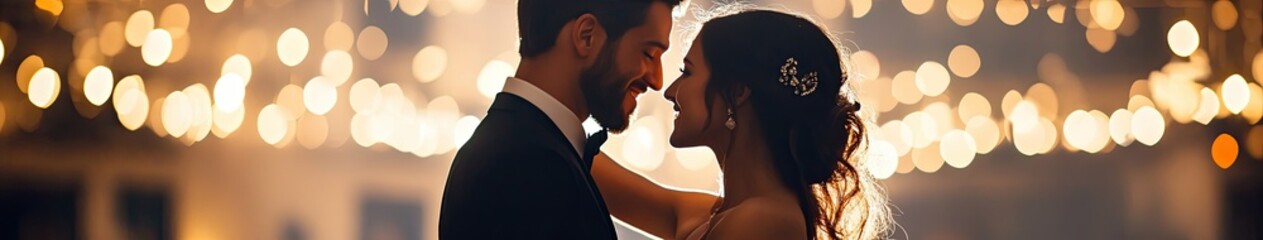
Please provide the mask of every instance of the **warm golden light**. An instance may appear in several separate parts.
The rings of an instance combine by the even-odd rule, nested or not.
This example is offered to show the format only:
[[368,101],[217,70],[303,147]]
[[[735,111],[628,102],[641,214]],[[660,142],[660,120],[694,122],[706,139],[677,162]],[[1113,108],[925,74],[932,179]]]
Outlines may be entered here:
[[154,30],[155,26],[155,20],[153,15],[150,11],[144,10],[139,10],[130,15],[124,28],[124,36],[127,43],[133,47],[141,47],[146,41],[146,39],[150,36],[150,32]]
[[833,19],[839,17],[845,9],[847,4],[847,0],[812,0],[813,7],[818,16],[820,16],[826,19]]
[[1033,102],[1025,101],[1019,101],[1014,107],[1009,117],[1009,120],[1012,124],[1014,132],[1028,132],[1036,129],[1040,117],[1039,110]]
[[916,73],[915,78],[915,85],[924,95],[933,97],[942,94],[950,84],[951,80],[947,69],[942,64],[932,61],[928,61],[921,64]]
[[414,56],[412,64],[412,72],[414,77],[419,81],[423,83],[433,82],[441,76],[447,67],[448,57],[447,51],[441,47],[432,45],[422,49]]
[[278,94],[274,101],[276,105],[286,112],[285,116],[289,117],[289,120],[295,120],[303,115],[307,112],[306,109],[303,96],[304,90],[301,86],[290,84],[285,86],[284,86]]
[[1239,147],[1238,143],[1234,137],[1226,133],[1222,133],[1215,138],[1212,144],[1212,158],[1217,166],[1223,169],[1227,169],[1231,167],[1239,156]]
[[901,120],[893,120],[881,126],[882,133],[885,140],[895,148],[897,156],[901,157],[907,155],[911,147],[913,137],[911,128]]
[[1000,20],[1005,24],[1011,26],[1015,26],[1023,22],[1027,17],[1029,13],[1029,10],[1025,1],[1019,0],[999,0],[995,7],[995,11]]
[[1096,129],[1097,125],[1092,117],[1085,110],[1075,110],[1067,116],[1063,124],[1063,135],[1066,141],[1072,146],[1078,149],[1084,150],[1090,153],[1095,153],[1090,144],[1101,129]]
[[238,129],[243,122],[246,110],[244,106],[236,108],[233,112],[225,112],[220,110],[217,103],[215,108],[213,110],[213,123],[211,131],[216,137],[222,138],[226,138]]
[[897,101],[904,104],[914,104],[922,99],[923,95],[918,89],[916,81],[916,72],[910,71],[901,71],[892,79],[891,88],[892,94]]
[[308,111],[316,115],[323,115],[329,112],[335,105],[337,100],[337,90],[333,83],[323,77],[317,77],[308,81],[303,89],[303,102]]
[[367,60],[375,60],[381,57],[388,47],[389,43],[388,37],[383,30],[375,26],[368,26],[361,31],[357,40],[356,43],[358,53]]
[[[674,150],[675,152],[676,159],[681,166],[685,169],[693,171],[700,171],[716,163],[716,157],[711,149],[706,147],[689,147],[687,148],[679,148]],[[878,174],[873,168],[870,164],[870,170],[874,172],[874,176]],[[872,155],[872,151],[873,146],[870,146],[869,154]],[[873,160],[868,160],[871,164]]]
[[429,0],[399,0],[398,6],[401,11],[410,16],[416,16],[423,12],[426,8],[428,6]]
[[1263,51],[1258,52],[1253,58],[1252,63],[1252,71],[1255,81],[1260,84],[1263,84]]
[[[481,121],[479,118],[472,116],[466,116],[459,119],[455,124],[453,138],[455,146],[459,147],[464,145],[472,136],[473,133]],[[662,156],[657,154],[656,159],[658,164],[660,164],[662,160]],[[643,131],[648,133],[650,131],[642,127]],[[654,141],[651,139],[645,139],[649,141]]]
[[350,54],[345,51],[339,50],[332,50],[327,52],[321,63],[321,73],[325,80],[334,86],[340,86],[346,82],[351,77],[354,67],[354,62]]
[[893,80],[888,77],[880,77],[875,79],[861,79],[856,84],[858,90],[855,92],[865,106],[874,106],[877,111],[882,113],[892,111],[899,103],[893,94],[891,85]]
[[1132,113],[1126,109],[1118,109],[1113,112],[1109,118],[1109,132],[1112,140],[1117,144],[1121,146],[1129,146],[1135,139],[1131,132]]
[[353,30],[345,23],[341,22],[334,22],[327,27],[323,38],[324,40],[324,45],[327,51],[338,50],[347,51],[347,52],[351,51],[354,44],[355,38]]
[[1245,141],[1245,147],[1248,153],[1253,157],[1257,159],[1263,160],[1263,125],[1256,125],[1250,129],[1247,138]]
[[967,45],[958,45],[952,49],[949,55],[948,65],[952,72],[958,76],[964,78],[972,77],[978,71],[981,66],[980,56],[975,49]]
[[169,94],[162,103],[162,109],[161,122],[167,133],[176,138],[182,137],[189,129],[193,121],[194,109],[193,104],[186,94],[181,91],[176,91]]
[[[877,140],[872,142],[868,146],[865,159],[865,164],[871,174],[878,179],[886,179],[893,175],[898,167],[899,157],[894,147],[888,141]],[[694,149],[701,149],[705,152],[712,152],[707,148],[691,148]]]
[[289,126],[290,118],[284,109],[277,105],[273,104],[270,104],[262,108],[258,116],[257,125],[259,135],[264,142],[274,145],[280,143],[282,139],[286,136]]
[[939,127],[934,118],[931,116],[922,112],[913,112],[904,117],[902,121],[911,129],[911,137],[909,142],[912,147],[919,149],[925,148],[936,140],[939,135],[938,131]]
[[3,61],[6,55],[7,49],[3,40],[4,39],[0,39],[0,62],[4,62]]
[[849,57],[853,68],[852,73],[858,73],[858,75],[853,74],[849,76],[856,76],[862,79],[875,79],[879,77],[880,73],[880,62],[877,56],[869,51],[861,50],[851,54]]
[[42,109],[46,109],[56,101],[61,89],[61,82],[59,74],[51,68],[44,67],[36,71],[31,78],[28,91],[28,100],[37,107]]
[[1059,3],[1057,3],[1052,5],[1047,8],[1047,13],[1050,19],[1054,22],[1058,24],[1064,24],[1066,6]]
[[1231,1],[1225,0],[1218,0],[1212,5],[1211,12],[1211,17],[1215,25],[1221,30],[1227,31],[1231,29],[1235,26],[1239,16],[1236,7]]
[[976,147],[975,152],[979,154],[986,154],[992,151],[999,143],[1001,139],[999,125],[989,117],[977,116],[967,120],[965,130],[975,141]]
[[1166,121],[1158,111],[1152,107],[1148,106],[1143,106],[1133,113],[1131,125],[1131,132],[1135,139],[1145,145],[1152,146],[1158,142],[1164,134]]
[[1221,106],[1217,96],[1214,91],[1209,88],[1203,87],[1200,93],[1199,104],[1197,110],[1192,117],[1193,120],[1204,125],[1209,124],[1211,120],[1213,120]]
[[188,129],[184,135],[190,142],[197,142],[203,140],[209,133],[212,127],[213,110],[211,95],[209,90],[204,84],[196,83],[182,90],[187,97],[191,106],[192,114],[191,122]]
[[957,114],[961,122],[968,122],[973,118],[978,116],[987,117],[991,116],[992,109],[989,101],[983,96],[975,92],[970,92],[961,97],[959,105],[957,108]]
[[114,107],[119,121],[126,129],[134,131],[143,125],[149,116],[150,108],[149,99],[145,90],[142,79],[137,75],[132,75],[121,78],[113,90],[112,98]]
[[302,62],[307,56],[309,49],[309,43],[307,35],[302,30],[295,28],[288,28],[280,35],[277,41],[276,50],[279,58],[284,65],[293,67]]
[[946,11],[950,19],[959,26],[969,26],[976,22],[980,17],[985,5],[982,0],[947,0]]
[[934,173],[941,169],[945,162],[940,151],[940,147],[939,144],[932,144],[922,149],[914,150],[911,157],[915,165],[916,169],[926,173]]
[[964,131],[958,130],[951,130],[944,134],[940,143],[940,153],[943,160],[949,165],[956,168],[965,168],[974,160],[975,154],[978,147],[973,137]]
[[1034,104],[1037,108],[1039,112],[1039,116],[1049,119],[1055,119],[1058,117],[1058,113],[1060,102],[1057,94],[1050,85],[1040,82],[1029,87],[1024,95],[1026,100]]
[[102,66],[98,66],[90,70],[84,80],[83,89],[86,99],[92,104],[96,106],[100,106],[110,99],[110,96],[113,91],[114,83],[113,73],[108,67]]
[[149,32],[148,36],[145,39],[144,44],[141,48],[142,58],[147,65],[156,67],[166,63],[169,57],[171,56],[173,48],[173,40],[171,34],[167,31],[163,29],[156,29]]
[[1122,23],[1125,17],[1127,17],[1121,4],[1116,0],[1091,0],[1089,10],[1093,20],[1096,23],[1105,30],[1110,31],[1116,31]]
[[1199,33],[1192,23],[1187,20],[1181,20],[1170,27],[1167,36],[1168,44],[1173,53],[1181,57],[1187,57],[1193,53],[1198,47],[1200,43]]
[[1117,39],[1117,34],[1108,30],[1097,28],[1090,28],[1086,30],[1085,37],[1092,48],[1098,52],[1105,53],[1110,51],[1116,43]]
[[902,4],[907,11],[915,15],[922,15],[929,12],[932,8],[934,4],[934,0],[901,0]]
[[1250,90],[1244,78],[1238,74],[1234,74],[1225,79],[1221,88],[1223,105],[1233,114],[1238,114],[1242,112],[1248,104],[1250,100]]
[[[121,52],[127,44],[124,34],[125,34],[123,22],[118,21],[113,21],[105,24],[100,30],[100,34],[98,37],[98,43],[103,54],[107,56],[114,56]],[[0,55],[4,55],[1,52]]]
[[871,9],[873,4],[873,0],[850,0],[852,8],[852,18],[858,19],[864,17]]
[[45,67],[43,59],[37,55],[30,55],[20,63],[16,72],[16,80],[19,90],[24,93],[28,93],[29,83],[36,72]]
[[244,79],[235,73],[229,72],[220,77],[215,84],[213,95],[215,108],[219,111],[227,113],[235,112],[242,107],[245,96],[246,84]]
[[210,12],[215,13],[221,13],[231,6],[234,0],[204,0],[205,5]]
[[299,119],[297,128],[296,137],[300,145],[307,149],[315,149],[324,144],[328,137],[329,127],[328,122],[324,116],[307,115]]
[[240,54],[236,54],[226,59],[221,68],[221,75],[235,74],[243,80],[243,87],[250,82],[252,71],[252,66],[249,58]]
[[370,113],[375,112],[381,101],[380,90],[380,86],[372,78],[365,78],[354,83],[351,87],[349,94],[349,102],[353,110],[358,113]]
[[157,27],[168,30],[172,35],[174,39],[184,38],[186,36],[190,19],[188,8],[184,4],[176,3],[175,4],[171,4],[164,8],[157,21]]
[[479,74],[476,82],[478,91],[484,96],[489,99],[493,99],[495,95],[501,91],[508,76],[514,75],[515,67],[501,60],[490,60],[482,69]]
[[1253,83],[1249,84],[1250,92],[1250,100],[1241,114],[1247,121],[1250,124],[1256,124],[1263,120],[1263,87],[1257,84]]

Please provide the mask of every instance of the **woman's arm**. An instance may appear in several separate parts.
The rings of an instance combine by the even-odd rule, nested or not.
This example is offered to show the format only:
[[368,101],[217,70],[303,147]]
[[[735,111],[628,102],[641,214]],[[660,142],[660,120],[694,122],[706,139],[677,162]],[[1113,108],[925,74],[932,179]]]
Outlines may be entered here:
[[592,174],[611,214],[623,221],[656,236],[669,239],[674,238],[680,229],[696,226],[702,221],[689,221],[705,218],[717,197],[706,193],[680,191],[666,188],[640,175],[630,171],[614,161],[602,152],[597,155],[593,161]]

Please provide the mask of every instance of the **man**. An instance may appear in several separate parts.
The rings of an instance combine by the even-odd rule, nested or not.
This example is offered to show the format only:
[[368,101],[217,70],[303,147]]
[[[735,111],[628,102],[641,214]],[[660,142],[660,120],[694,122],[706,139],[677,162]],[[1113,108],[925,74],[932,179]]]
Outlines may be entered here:
[[672,22],[671,12],[681,0],[518,0],[518,15],[522,60],[514,77],[507,79],[502,93],[497,95],[486,117],[456,156],[446,184],[440,213],[439,234],[442,239],[500,239],[511,238],[578,239],[616,239],[608,210],[589,172],[592,158],[605,138],[605,131],[595,134],[589,144],[581,124],[589,115],[609,131],[618,132],[626,129],[638,96],[650,89],[659,90],[662,85],[661,55],[667,50]]

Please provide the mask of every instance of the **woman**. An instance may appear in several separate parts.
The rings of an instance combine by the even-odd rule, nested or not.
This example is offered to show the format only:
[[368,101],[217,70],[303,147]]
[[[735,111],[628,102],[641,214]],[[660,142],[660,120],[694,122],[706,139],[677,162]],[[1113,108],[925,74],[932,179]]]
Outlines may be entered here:
[[593,174],[612,214],[619,219],[659,237],[670,239],[870,239],[886,237],[889,217],[884,196],[867,172],[854,161],[865,139],[865,129],[858,114],[861,105],[845,94],[847,77],[837,46],[821,27],[802,17],[770,10],[744,10],[706,21],[685,57],[681,76],[663,94],[674,105],[677,113],[669,143],[676,147],[706,146],[713,150],[721,167],[723,184],[721,196],[668,189],[627,170],[602,154],[595,159]]

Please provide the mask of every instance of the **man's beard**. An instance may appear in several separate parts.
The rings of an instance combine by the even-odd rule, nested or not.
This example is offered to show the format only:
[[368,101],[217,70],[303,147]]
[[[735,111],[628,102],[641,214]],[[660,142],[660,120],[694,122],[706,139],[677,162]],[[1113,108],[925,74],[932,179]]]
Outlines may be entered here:
[[623,105],[626,95],[626,79],[620,79],[614,68],[615,50],[620,45],[616,42],[606,43],[606,45],[591,68],[584,70],[581,74],[580,84],[585,100],[586,105],[593,118],[603,127],[614,133],[618,133],[626,129],[629,124],[629,115]]

